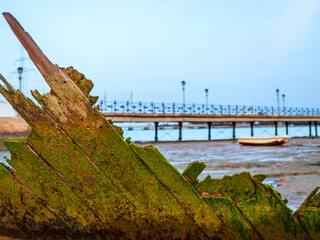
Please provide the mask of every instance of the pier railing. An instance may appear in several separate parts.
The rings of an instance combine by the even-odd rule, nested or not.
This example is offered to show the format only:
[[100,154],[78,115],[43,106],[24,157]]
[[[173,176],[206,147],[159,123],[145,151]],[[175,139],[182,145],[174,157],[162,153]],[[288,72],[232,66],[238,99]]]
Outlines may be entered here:
[[135,102],[125,101],[127,102],[109,101],[105,102],[100,100],[99,104],[101,112],[106,113],[120,113],[159,114],[191,114],[224,115],[275,115],[298,116],[320,116],[320,108],[306,108],[284,107],[279,108],[271,106],[256,106],[234,105],[191,104],[163,103],[156,103],[152,102],[148,103],[144,102]]

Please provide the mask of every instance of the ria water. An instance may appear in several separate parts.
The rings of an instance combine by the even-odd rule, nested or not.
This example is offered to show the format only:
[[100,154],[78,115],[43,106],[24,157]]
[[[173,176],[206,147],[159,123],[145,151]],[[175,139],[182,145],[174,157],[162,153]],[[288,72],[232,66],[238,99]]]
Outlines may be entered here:
[[[138,141],[140,142],[153,141],[155,136],[155,131],[149,128],[153,127],[153,125],[147,126],[145,128],[141,127],[147,125],[144,123],[133,123],[128,126],[128,124],[118,124],[114,124],[120,126],[124,129],[124,138],[130,137],[132,141],[136,142]],[[199,140],[208,140],[208,128],[190,129],[186,129],[182,129],[182,140],[186,141]],[[171,127],[167,128],[163,126],[159,126],[158,135],[158,141],[177,141],[179,137],[179,129]],[[229,127],[211,127],[211,140],[221,140],[232,139],[232,128],[228,126]],[[289,126],[289,135],[292,137],[307,137],[310,135],[308,126],[299,126]],[[254,129],[254,137],[265,136],[275,135],[275,127],[267,127],[255,126]],[[251,129],[248,127],[240,127],[236,129],[236,138],[251,137]],[[285,127],[278,127],[278,135],[286,135],[286,131]],[[315,130],[313,126],[311,129],[311,134],[315,137]]]

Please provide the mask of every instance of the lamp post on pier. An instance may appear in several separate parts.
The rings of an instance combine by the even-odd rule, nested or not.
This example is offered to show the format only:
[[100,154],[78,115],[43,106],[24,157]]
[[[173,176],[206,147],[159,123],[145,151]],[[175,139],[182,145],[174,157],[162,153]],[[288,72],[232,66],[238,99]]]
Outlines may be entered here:
[[183,96],[183,113],[185,113],[185,87],[186,81],[183,80],[181,83],[182,84]]
[[19,90],[22,91],[22,78],[23,68],[22,67],[18,67],[17,70],[17,71],[19,75],[18,80],[19,78]]
[[279,96],[279,89],[276,89],[277,99],[277,103],[278,115],[280,115],[280,109]]
[[208,113],[208,91],[210,90],[206,89],[205,88],[206,100],[206,113]]
[[284,116],[286,111],[284,110],[286,110],[285,107],[285,94],[282,94],[283,106],[283,114]]

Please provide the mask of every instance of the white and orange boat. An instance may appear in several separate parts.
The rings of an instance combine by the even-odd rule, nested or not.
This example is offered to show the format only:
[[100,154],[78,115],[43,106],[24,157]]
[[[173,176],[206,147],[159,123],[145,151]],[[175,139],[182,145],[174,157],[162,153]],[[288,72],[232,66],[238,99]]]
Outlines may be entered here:
[[262,146],[266,146],[281,145],[288,142],[291,138],[291,137],[287,135],[282,135],[284,136],[275,136],[257,137],[243,138],[239,138],[238,141],[240,144],[247,145]]

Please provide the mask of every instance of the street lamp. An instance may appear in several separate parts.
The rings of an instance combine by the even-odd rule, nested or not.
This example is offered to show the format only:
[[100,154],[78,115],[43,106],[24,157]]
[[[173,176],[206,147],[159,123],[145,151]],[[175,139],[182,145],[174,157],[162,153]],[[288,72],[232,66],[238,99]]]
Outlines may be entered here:
[[17,71],[19,75],[18,80],[19,78],[19,89],[21,92],[21,84],[22,78],[23,68],[22,67],[18,67],[17,70]]
[[283,110],[285,116],[285,94],[282,94],[283,104]]
[[210,90],[206,89],[205,88],[206,100],[206,114],[208,111],[208,91]]
[[280,109],[279,96],[279,89],[276,89],[277,99],[277,105],[278,111],[278,115],[280,115]]
[[182,84],[183,96],[183,113],[185,113],[185,87],[186,81],[183,80],[181,83]]

